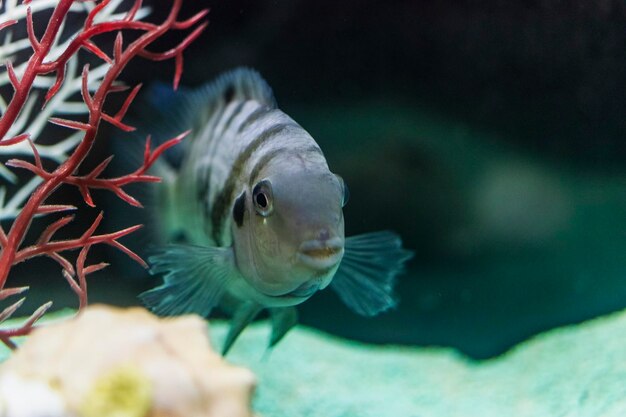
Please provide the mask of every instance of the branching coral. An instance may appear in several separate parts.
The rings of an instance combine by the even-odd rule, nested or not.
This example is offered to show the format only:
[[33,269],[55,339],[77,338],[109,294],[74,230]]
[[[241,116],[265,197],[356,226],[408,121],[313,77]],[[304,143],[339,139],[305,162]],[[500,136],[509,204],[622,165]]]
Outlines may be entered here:
[[[35,79],[29,100],[21,111],[19,119],[12,125],[8,135],[12,136],[20,133],[28,122],[28,132],[32,141],[37,144],[37,148],[41,156],[59,163],[67,159],[67,152],[74,148],[82,137],[79,131],[62,140],[57,140],[51,145],[38,144],[38,140],[50,117],[65,114],[79,115],[87,113],[87,108],[82,100],[71,100],[80,92],[82,81],[78,65],[78,57],[74,56],[68,61],[67,78],[60,90],[40,112],[33,116],[39,96],[39,90],[50,88],[55,81],[55,76],[40,76]],[[4,10],[0,15],[0,21],[8,25],[12,22],[26,19],[28,6],[35,13],[53,8],[59,0],[39,0],[31,5],[17,5],[16,0],[5,2]],[[13,61],[18,54],[27,52],[31,48],[29,38],[13,40],[13,33],[8,29],[0,49],[0,62]],[[36,178],[26,187],[21,189],[26,192],[15,196],[6,204],[0,204],[0,220],[15,218],[22,203],[40,182],[40,178]],[[66,48],[71,39],[78,34],[65,29],[65,19],[49,52],[49,57],[58,57]],[[115,12],[123,0],[113,0],[96,17],[96,23],[120,19],[125,15]],[[90,71],[90,76],[88,88],[93,92],[102,79],[108,68],[108,64],[102,64]],[[0,147],[0,154],[30,154],[31,150],[25,141],[10,147]],[[70,12],[84,15],[95,7],[94,3],[78,2],[70,7]],[[13,173],[0,164],[0,175],[11,181],[16,181]],[[16,73],[21,78],[29,61],[24,60],[14,68]],[[0,72],[0,88],[10,83],[9,72]],[[141,19],[148,14],[148,8],[141,8],[134,18]],[[0,112],[4,114],[7,104],[0,94]],[[61,43],[61,38],[68,39]]]
[[[7,57],[19,50],[30,48],[32,53],[27,61],[16,67],[10,59],[5,63],[6,72],[0,76],[0,82],[8,82],[12,88],[12,98],[0,102],[0,148],[9,153],[33,153],[33,163],[20,159],[9,159],[1,174],[8,178],[14,178],[9,168],[24,169],[36,175],[11,200],[0,217],[8,218],[15,217],[7,233],[0,226],[0,301],[23,292],[28,288],[10,288],[5,286],[11,269],[16,264],[37,256],[48,256],[61,266],[63,275],[78,297],[81,309],[87,304],[87,275],[106,267],[106,263],[87,264],[87,255],[94,244],[108,244],[120,250],[144,266],[141,258],[119,242],[120,238],[139,229],[139,225],[108,234],[96,234],[97,229],[103,217],[102,212],[78,239],[56,240],[54,235],[73,220],[73,216],[65,216],[50,223],[32,245],[23,244],[34,217],[76,210],[75,206],[46,204],[49,197],[63,184],[78,187],[87,205],[94,206],[90,191],[97,188],[109,190],[131,205],[140,207],[140,202],[124,191],[123,187],[131,183],[160,181],[158,177],[146,173],[162,153],[182,140],[186,132],[152,149],[147,138],[143,163],[134,172],[115,178],[101,177],[112,157],[104,160],[86,175],[76,174],[94,144],[100,122],[104,121],[124,131],[135,130],[122,120],[142,85],[129,89],[117,81],[124,68],[137,56],[154,61],[173,59],[175,63],[174,88],[178,85],[182,72],[184,51],[200,34],[206,26],[204,10],[185,20],[178,20],[183,0],[174,0],[168,16],[159,25],[140,20],[145,14],[141,0],[137,0],[125,13],[115,13],[121,1],[111,0],[90,3],[83,0],[25,1],[19,6],[14,2],[6,5],[5,15],[8,19],[0,22],[0,29],[6,30],[18,24],[21,15],[26,26],[27,39],[3,44],[0,56]],[[13,337],[27,334],[52,303],[46,303],[34,312],[28,320],[17,328],[0,330],[0,341],[14,348]],[[52,145],[43,145],[35,143],[46,121],[70,129],[74,133]],[[160,53],[147,49],[156,41],[172,30],[188,30],[189,34],[174,48]],[[63,42],[61,34],[69,13],[86,9],[83,26],[75,35]],[[35,33],[34,14],[46,6],[54,7],[44,32],[40,37]],[[104,63],[94,69],[85,64],[79,77],[76,73],[80,49],[93,54]],[[128,92],[120,109],[113,115],[103,109],[107,98],[110,94]],[[109,54],[99,46],[96,37],[107,33],[116,35],[112,50]],[[37,101],[36,88],[44,88],[43,109],[29,124],[32,111]],[[0,322],[11,316],[22,303],[23,299],[0,312]],[[86,121],[63,118],[58,114],[79,114],[84,111],[87,115]],[[75,263],[70,262],[65,251],[80,250]],[[42,158],[57,162],[55,169],[45,169]],[[129,31],[137,33],[131,42],[125,42],[123,34]],[[69,102],[75,91],[80,91],[82,102]],[[5,200],[3,191],[0,200]]]

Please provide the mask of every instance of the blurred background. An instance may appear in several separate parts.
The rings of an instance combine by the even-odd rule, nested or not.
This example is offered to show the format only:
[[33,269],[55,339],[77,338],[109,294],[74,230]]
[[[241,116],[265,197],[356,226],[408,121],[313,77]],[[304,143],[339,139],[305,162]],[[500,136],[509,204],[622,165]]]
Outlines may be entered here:
[[[258,69],[273,88],[280,107],[313,135],[324,150],[332,170],[342,175],[350,187],[351,199],[345,210],[347,235],[382,229],[395,229],[416,254],[397,286],[399,308],[370,320],[351,313],[330,290],[320,293],[300,307],[301,322],[341,336],[369,342],[451,346],[475,359],[494,357],[538,332],[626,308],[626,3],[615,0],[462,1],[284,0],[196,0],[186,2],[187,16],[203,7],[211,8],[208,31],[186,53],[183,85],[201,85],[225,70],[242,65]],[[157,282],[132,264],[117,259],[109,270],[90,277],[91,300],[127,305],[137,303],[136,295]],[[52,298],[58,307],[77,304],[55,263],[45,260],[17,266],[9,279],[16,285],[30,283],[33,289],[28,300],[32,307]],[[135,61],[123,76],[129,83],[172,79],[173,65]],[[157,20],[169,10],[170,1],[152,0],[155,11],[151,18]],[[94,261],[110,257],[110,252],[93,251]],[[97,212],[87,210],[80,214],[89,222]],[[76,198],[74,189],[66,197]]]

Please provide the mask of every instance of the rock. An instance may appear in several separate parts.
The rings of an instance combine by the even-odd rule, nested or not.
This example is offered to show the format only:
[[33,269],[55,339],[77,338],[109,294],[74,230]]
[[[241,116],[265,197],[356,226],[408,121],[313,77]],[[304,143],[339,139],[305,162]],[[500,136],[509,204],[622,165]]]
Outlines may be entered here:
[[210,348],[206,323],[197,316],[186,316],[170,319],[161,319],[140,308],[122,309],[93,305],[75,319],[38,328],[25,342],[0,368],[0,416],[5,417],[214,417],[251,417],[250,404],[255,381],[253,374],[246,369],[229,365]]
[[[263,357],[268,335],[267,324],[257,324],[247,329],[228,356],[229,360],[251,368],[259,377],[259,390],[255,402],[255,410],[265,417],[369,417],[392,416],[417,417],[567,417],[626,417],[626,312],[550,331],[521,344],[501,357],[479,362],[470,360],[451,349],[365,345],[340,339],[300,326],[290,332],[267,357]],[[212,337],[218,343],[224,336],[226,327],[212,324]]]

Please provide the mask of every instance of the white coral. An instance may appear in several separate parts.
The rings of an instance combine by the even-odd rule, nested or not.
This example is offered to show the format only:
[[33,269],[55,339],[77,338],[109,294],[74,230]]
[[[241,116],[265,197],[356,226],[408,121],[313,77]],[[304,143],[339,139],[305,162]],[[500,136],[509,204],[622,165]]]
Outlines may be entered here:
[[[58,140],[45,144],[38,143],[50,117],[62,115],[78,115],[87,113],[87,108],[80,98],[80,91],[82,79],[77,56],[69,61],[65,80],[61,88],[43,110],[36,109],[41,97],[55,81],[55,76],[42,76],[35,79],[34,87],[18,118],[7,134],[9,138],[27,131],[42,157],[59,163],[65,160],[69,152],[78,144],[82,137],[82,132],[76,132]],[[18,78],[23,75],[27,64],[26,60],[20,63],[18,58],[31,48],[28,38],[14,39],[11,27],[0,32],[0,39],[4,37],[0,45],[0,62],[12,61]],[[40,182],[38,177],[20,185],[20,187],[7,202],[4,197],[6,193],[5,187],[0,187],[0,220],[11,219],[18,214],[24,202]],[[0,2],[0,23],[13,19],[23,23],[26,17],[27,6],[15,0],[7,0],[4,5]],[[51,60],[59,56],[64,50],[77,32],[76,28],[69,28],[62,27],[46,59]],[[123,0],[112,0],[96,17],[95,22],[111,21],[118,20],[125,16],[125,10],[118,11]],[[101,82],[109,66],[106,62],[89,71],[89,89],[93,92]],[[0,147],[0,155],[31,155],[32,151],[26,141],[12,146]],[[36,24],[38,12],[51,9],[58,4],[58,0],[35,0],[30,4]],[[76,2],[69,11],[86,15],[95,5],[91,2]],[[4,94],[12,94],[8,74],[5,67],[0,73],[0,87]],[[14,184],[17,180],[16,174],[0,163],[0,176]],[[0,94],[0,116],[5,112],[10,96]],[[134,19],[140,20],[149,13],[149,8],[141,8]]]

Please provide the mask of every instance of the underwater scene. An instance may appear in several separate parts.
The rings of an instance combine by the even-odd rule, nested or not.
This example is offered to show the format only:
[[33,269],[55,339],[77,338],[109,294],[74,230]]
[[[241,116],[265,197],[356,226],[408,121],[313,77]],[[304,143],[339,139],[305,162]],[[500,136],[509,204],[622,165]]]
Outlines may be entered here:
[[619,1],[484,1],[137,0],[3,0],[0,9],[0,417],[351,417],[626,416],[626,3]]

